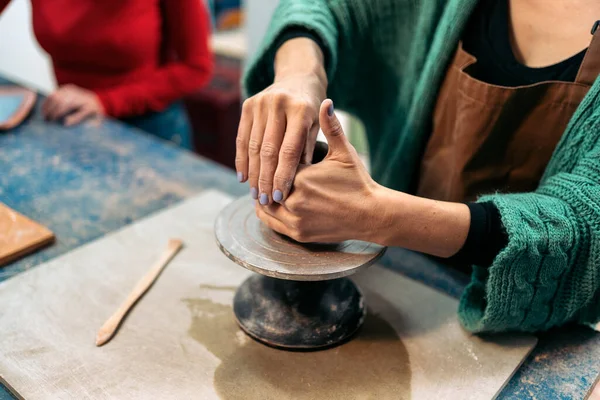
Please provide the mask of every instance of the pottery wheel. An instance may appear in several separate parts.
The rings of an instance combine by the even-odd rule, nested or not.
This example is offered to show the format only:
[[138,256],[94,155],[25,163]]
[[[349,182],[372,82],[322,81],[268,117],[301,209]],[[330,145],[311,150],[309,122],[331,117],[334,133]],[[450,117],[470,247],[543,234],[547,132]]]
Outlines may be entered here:
[[347,241],[337,244],[300,244],[272,230],[262,223],[255,215],[255,201],[248,196],[239,199],[227,206],[218,216],[215,226],[216,239],[222,251],[231,259],[240,265],[257,273],[275,278],[300,281],[318,281],[332,279],[350,275],[373,264],[384,252],[385,248],[379,245],[355,240]]
[[307,350],[331,347],[344,342],[357,332],[364,320],[366,309],[362,295],[354,283],[345,277],[371,265],[385,252],[385,247],[361,241],[347,241],[336,244],[301,244],[275,232],[263,224],[255,215],[255,202],[248,196],[239,199],[229,205],[220,213],[215,224],[215,233],[218,244],[223,253],[238,264],[259,274],[251,276],[240,286],[235,295],[233,308],[235,316],[241,328],[252,337],[271,346],[288,349],[303,349]]

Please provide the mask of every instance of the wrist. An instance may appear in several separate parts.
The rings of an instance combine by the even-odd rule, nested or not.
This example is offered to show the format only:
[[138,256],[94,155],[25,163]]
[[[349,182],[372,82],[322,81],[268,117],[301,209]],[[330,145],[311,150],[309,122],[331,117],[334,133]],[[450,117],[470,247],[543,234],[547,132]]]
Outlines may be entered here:
[[278,50],[275,57],[274,69],[275,75],[275,81],[284,79],[290,76],[311,76],[317,79],[326,89],[327,83],[327,77],[324,65],[324,56],[319,46],[313,41],[307,38],[299,37],[285,42]]
[[358,235],[357,239],[382,245],[388,246],[388,239],[386,233],[390,225],[390,214],[385,210],[391,206],[391,200],[389,197],[388,189],[380,185],[373,181],[369,186],[365,201],[362,205],[362,210],[356,213],[359,219],[358,230],[357,228]]
[[371,211],[370,220],[372,221],[369,231],[368,229],[369,238],[365,240],[386,246],[393,246],[397,245],[395,238],[400,235],[403,227],[402,223],[403,219],[401,215],[403,207],[402,205],[404,193],[391,190],[378,184],[372,192],[372,201],[369,207]]
[[98,115],[102,116],[106,115],[106,112],[105,107],[101,99],[96,92],[92,92],[93,100],[95,104],[96,112]]
[[371,230],[371,241],[382,245],[401,247],[440,257],[449,257],[457,253],[465,243],[470,227],[470,212],[466,204],[437,201],[410,195],[382,187],[375,192],[374,213],[373,217],[375,229]]

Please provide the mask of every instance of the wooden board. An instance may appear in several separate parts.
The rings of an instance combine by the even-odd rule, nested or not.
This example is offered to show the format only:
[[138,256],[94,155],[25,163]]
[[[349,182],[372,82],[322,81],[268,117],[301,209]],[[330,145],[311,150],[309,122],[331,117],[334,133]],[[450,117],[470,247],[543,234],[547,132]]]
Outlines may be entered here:
[[54,240],[54,235],[49,229],[27,218],[21,214],[0,203],[0,266],[7,264],[22,256],[53,242]]
[[[231,305],[235,288],[251,273],[232,262],[220,252],[214,239],[213,224],[218,211],[231,199],[217,192],[206,192],[29,271],[0,285],[0,338],[0,377],[19,397],[27,399],[285,399],[489,399],[500,389],[537,341],[531,336],[507,336],[485,339],[472,336],[461,329],[455,315],[457,301],[376,265],[356,275],[355,280],[364,292],[369,312],[359,336],[344,345],[325,351],[305,353],[272,349],[251,340],[235,326]],[[94,346],[96,331],[152,263],[172,236],[182,238],[186,246],[165,270],[154,286],[134,309],[111,342],[100,348]]]

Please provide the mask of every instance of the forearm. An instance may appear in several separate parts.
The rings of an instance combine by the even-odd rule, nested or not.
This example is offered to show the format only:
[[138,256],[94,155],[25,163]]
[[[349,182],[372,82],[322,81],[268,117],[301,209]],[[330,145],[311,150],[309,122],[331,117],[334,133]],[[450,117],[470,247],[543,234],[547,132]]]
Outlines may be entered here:
[[135,78],[125,80],[121,85],[96,91],[108,115],[118,118],[136,116],[152,111],[162,111],[171,103],[195,92],[210,80],[214,66],[214,58],[209,45],[210,23],[208,12],[203,2],[191,0],[171,0],[163,3],[161,9],[164,33],[162,46],[166,57],[163,63],[151,72]]
[[468,207],[464,204],[437,201],[409,195],[404,193],[381,187],[375,197],[376,206],[372,209],[377,214],[372,217],[376,223],[372,233],[373,241],[384,245],[401,247],[440,257],[451,257],[459,251],[466,241],[470,225],[470,212]]
[[209,81],[212,73],[212,59],[208,56],[202,64],[194,65],[186,65],[182,63],[172,63],[157,70],[151,75],[142,80],[131,82],[118,86],[106,89],[100,89],[95,91],[103,106],[107,115],[117,118],[136,116],[153,111],[161,111],[173,102],[196,91]]
[[276,54],[274,63],[275,81],[280,80],[292,75],[303,75],[312,76],[319,80],[326,90],[327,84],[327,77],[324,64],[324,56],[322,50],[313,40],[303,37],[299,37],[287,41],[280,46]]

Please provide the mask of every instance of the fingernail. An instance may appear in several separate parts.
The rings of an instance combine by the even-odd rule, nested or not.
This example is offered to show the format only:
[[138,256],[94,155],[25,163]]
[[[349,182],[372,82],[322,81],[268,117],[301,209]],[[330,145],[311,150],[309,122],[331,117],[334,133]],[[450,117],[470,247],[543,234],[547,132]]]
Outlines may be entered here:
[[256,188],[252,187],[250,190],[251,196],[254,200],[257,200],[258,198],[258,192]]
[[242,182],[243,180],[243,176],[242,172],[237,172],[237,176],[238,182]]
[[334,111],[334,106],[332,101],[327,111],[328,115],[329,116],[331,117],[333,115]]
[[278,202],[282,201],[283,197],[283,195],[281,191],[279,190],[275,190],[273,194],[273,200],[277,202]]
[[267,194],[263,193],[260,196],[260,201],[259,201],[261,205],[267,205],[268,203],[268,198]]

